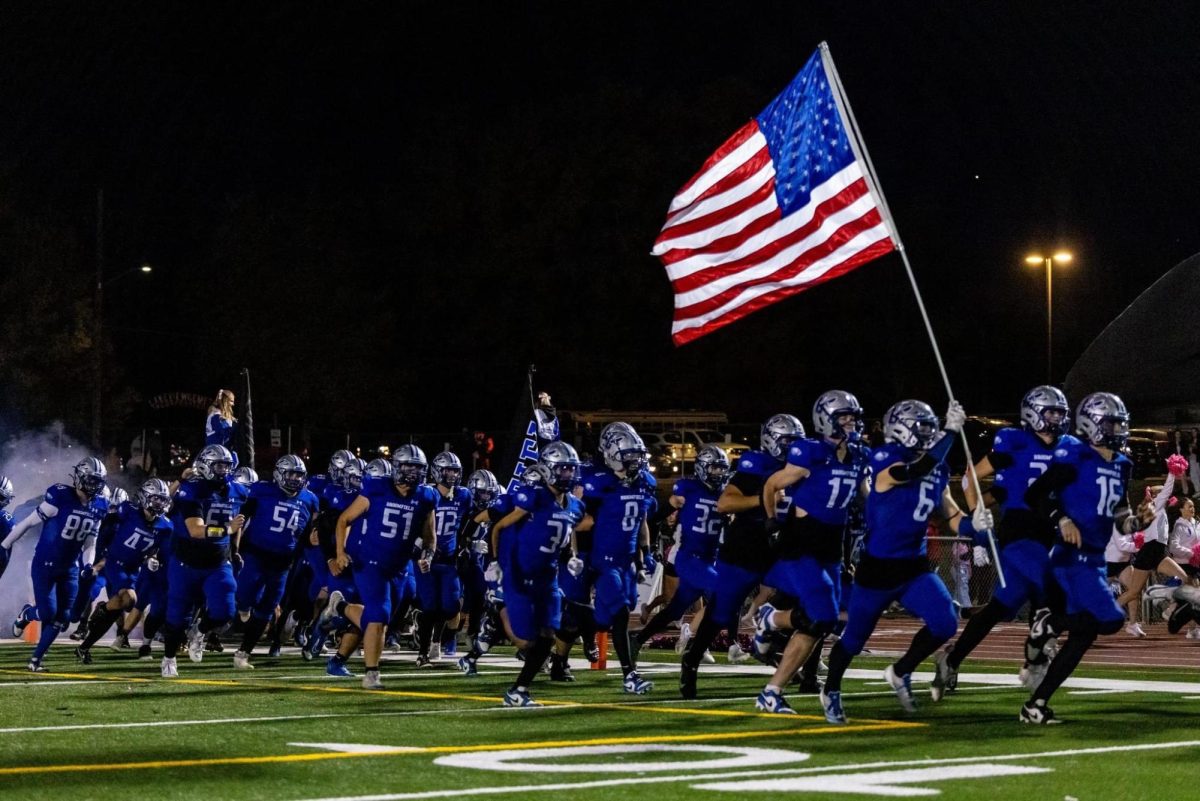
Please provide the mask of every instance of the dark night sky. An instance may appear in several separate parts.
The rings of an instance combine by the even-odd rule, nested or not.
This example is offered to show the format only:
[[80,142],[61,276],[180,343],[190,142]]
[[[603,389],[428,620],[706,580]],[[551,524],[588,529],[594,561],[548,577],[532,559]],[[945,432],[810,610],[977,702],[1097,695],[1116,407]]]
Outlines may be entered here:
[[[79,282],[63,295],[88,297],[96,187],[105,187],[108,271],[118,272],[147,258],[158,270],[111,286],[106,311],[116,359],[141,394],[233,384],[242,363],[255,370],[262,404],[289,420],[384,429],[507,423],[528,361],[564,408],[686,407],[727,410],[739,420],[808,407],[831,384],[857,391],[873,412],[908,394],[944,405],[944,394],[897,256],[887,257],[678,350],[670,342],[671,295],[662,267],[648,253],[672,195],[717,145],[784,87],[821,39],[828,41],[933,316],[952,378],[969,408],[1005,411],[1044,374],[1044,275],[1022,263],[1029,249],[1066,245],[1077,260],[1055,274],[1057,379],[1113,316],[1172,265],[1200,250],[1200,10],[1186,3],[626,3],[522,5],[436,2],[274,10],[159,4],[6,6],[0,14],[0,158],[5,212],[50,221],[80,240]],[[4,272],[24,267],[3,253]]]

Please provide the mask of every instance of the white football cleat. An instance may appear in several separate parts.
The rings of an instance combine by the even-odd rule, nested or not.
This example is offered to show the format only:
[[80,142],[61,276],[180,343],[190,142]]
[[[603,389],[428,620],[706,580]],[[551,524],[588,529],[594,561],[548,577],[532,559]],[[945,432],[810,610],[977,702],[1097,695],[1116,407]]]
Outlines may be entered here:
[[193,627],[188,634],[187,648],[189,659],[196,663],[200,663],[203,658],[205,646],[205,636],[197,627]]
[[250,655],[241,650],[236,650],[233,656],[233,664],[235,669],[242,670],[253,670],[254,668],[250,661]]
[[177,678],[178,676],[177,663],[176,658],[168,657],[163,657],[161,664],[161,674],[163,678]]

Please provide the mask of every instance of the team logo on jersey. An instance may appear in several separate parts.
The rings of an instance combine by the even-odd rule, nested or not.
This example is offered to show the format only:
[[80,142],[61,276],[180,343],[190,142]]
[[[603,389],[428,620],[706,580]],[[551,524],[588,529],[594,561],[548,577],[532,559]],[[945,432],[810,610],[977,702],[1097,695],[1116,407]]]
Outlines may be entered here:
[[878,461],[884,461],[888,458],[888,454],[882,451],[878,451],[880,452],[876,452],[874,458]]
[[1066,457],[1068,452],[1065,448],[1056,449],[1054,453],[1055,457],[1061,458]]

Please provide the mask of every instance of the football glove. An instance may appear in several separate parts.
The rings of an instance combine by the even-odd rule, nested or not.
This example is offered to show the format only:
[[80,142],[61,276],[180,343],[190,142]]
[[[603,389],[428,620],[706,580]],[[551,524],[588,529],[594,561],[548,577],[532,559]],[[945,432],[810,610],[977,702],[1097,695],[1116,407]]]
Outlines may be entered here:
[[950,403],[945,417],[944,430],[956,433],[961,432],[966,419],[966,415],[961,403],[953,399]]

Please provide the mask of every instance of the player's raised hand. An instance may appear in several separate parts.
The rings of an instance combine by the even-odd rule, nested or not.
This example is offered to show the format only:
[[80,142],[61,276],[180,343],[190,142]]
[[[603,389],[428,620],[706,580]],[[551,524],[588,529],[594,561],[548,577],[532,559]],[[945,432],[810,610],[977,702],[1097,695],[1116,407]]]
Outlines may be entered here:
[[965,411],[960,403],[956,400],[952,400],[948,407],[943,428],[947,431],[957,433],[961,432],[966,419]]

